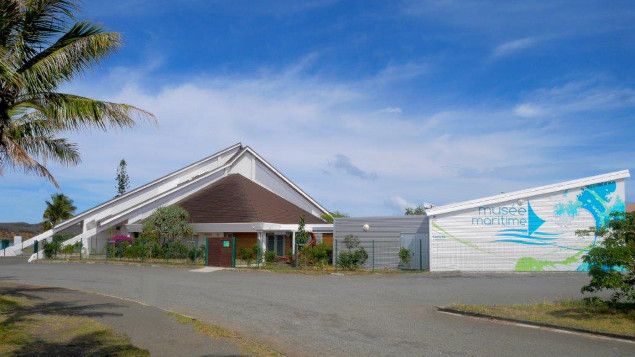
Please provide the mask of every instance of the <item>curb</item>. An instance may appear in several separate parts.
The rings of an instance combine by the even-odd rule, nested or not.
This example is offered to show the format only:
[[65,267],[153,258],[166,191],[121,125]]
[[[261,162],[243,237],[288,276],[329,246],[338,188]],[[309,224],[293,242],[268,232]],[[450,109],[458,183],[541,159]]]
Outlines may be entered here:
[[437,307],[437,311],[451,314],[471,317],[475,318],[491,320],[516,324],[521,326],[530,327],[535,327],[548,329],[566,333],[575,333],[591,337],[595,337],[620,340],[624,342],[635,343],[635,337],[605,332],[598,332],[579,328],[569,327],[565,327],[553,324],[537,322],[525,320],[501,317],[485,314],[473,312],[469,312],[447,307]]

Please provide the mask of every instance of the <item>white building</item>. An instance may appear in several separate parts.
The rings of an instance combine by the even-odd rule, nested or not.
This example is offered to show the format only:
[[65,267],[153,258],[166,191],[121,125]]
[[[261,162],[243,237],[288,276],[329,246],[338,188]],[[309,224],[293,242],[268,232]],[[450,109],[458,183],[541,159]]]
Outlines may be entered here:
[[[20,248],[28,248],[36,242],[50,241],[55,233],[71,231],[74,237],[64,242],[65,246],[81,241],[84,255],[103,254],[108,240],[115,235],[134,235],[140,231],[142,221],[160,207],[178,203],[190,212],[191,222],[197,237],[202,242],[212,240],[211,247],[218,248],[224,255],[227,248],[234,249],[259,244],[263,251],[272,250],[282,257],[295,247],[294,242],[300,216],[305,217],[307,231],[315,233],[317,241],[331,236],[332,225],[324,222],[319,216],[328,212],[325,208],[281,173],[251,148],[238,143],[196,162],[83,212],[43,233],[23,242],[22,247],[9,247],[2,252],[7,256],[20,254]],[[236,247],[225,246],[231,236]],[[30,260],[42,258],[41,249],[39,254],[33,254]],[[210,251],[210,257],[216,255]]]
[[[342,240],[345,235],[353,234],[363,239],[401,240],[416,248],[418,244],[412,244],[412,235],[417,236],[428,249],[421,254],[421,263],[432,271],[523,271],[574,270],[583,271],[589,269],[582,261],[582,257],[597,241],[596,236],[579,236],[576,231],[602,227],[611,217],[612,212],[625,212],[625,180],[631,176],[626,170],[591,177],[487,197],[480,199],[435,207],[428,210],[426,216],[414,217],[407,221],[400,217],[356,218],[336,220],[334,230],[336,240]],[[362,229],[366,225],[367,230]]]

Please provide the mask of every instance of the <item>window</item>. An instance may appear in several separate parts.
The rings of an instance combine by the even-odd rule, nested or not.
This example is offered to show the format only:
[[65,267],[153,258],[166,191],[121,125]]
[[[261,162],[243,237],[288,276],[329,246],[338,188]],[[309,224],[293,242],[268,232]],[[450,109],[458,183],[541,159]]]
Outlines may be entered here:
[[284,255],[285,245],[285,236],[279,234],[267,233],[267,251],[273,251],[275,252],[277,256],[282,256]]

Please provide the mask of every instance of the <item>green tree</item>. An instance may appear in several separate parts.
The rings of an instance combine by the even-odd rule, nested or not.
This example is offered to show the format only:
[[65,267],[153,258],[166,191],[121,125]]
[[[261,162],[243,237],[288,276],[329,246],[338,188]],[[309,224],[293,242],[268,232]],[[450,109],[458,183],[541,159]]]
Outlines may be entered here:
[[176,204],[170,206],[162,207],[158,209],[144,221],[142,229],[142,235],[149,237],[153,237],[159,241],[164,246],[168,240],[180,240],[192,236],[193,229],[189,222],[189,213],[184,209]]
[[123,195],[127,190],[129,186],[129,177],[127,173],[127,164],[125,160],[121,158],[117,172],[116,180],[117,182],[117,196]]
[[624,299],[635,302],[635,212],[629,213],[614,213],[611,220],[602,228],[598,230],[583,231],[579,234],[594,234],[603,239],[600,243],[592,248],[583,258],[584,263],[588,265],[591,278],[590,283],[582,288],[582,292],[595,292],[605,290],[612,291],[612,301]]
[[306,244],[308,241],[310,236],[308,232],[305,229],[305,220],[303,216],[300,216],[299,220],[298,229],[295,236],[296,238],[296,243],[299,244]]
[[324,213],[321,216],[322,219],[328,223],[332,223],[334,222],[334,218],[342,218],[349,217],[349,215],[348,214],[337,211],[332,211],[334,212]]
[[105,130],[110,127],[131,127],[137,117],[152,118],[152,114],[129,105],[102,101],[76,95],[59,92],[58,88],[111,53],[120,46],[120,34],[112,32],[104,32],[101,27],[89,22],[76,21],[75,13],[79,10],[75,0],[1,0],[0,5],[0,170],[9,167],[45,177],[57,187],[57,182],[44,163],[54,161],[67,165],[77,164],[81,159],[76,145],[58,134],[92,127]]
[[419,205],[415,208],[409,208],[411,207],[406,208],[404,214],[407,215],[425,215],[426,213],[425,207],[423,205]]
[[51,201],[45,201],[46,207],[43,216],[44,220],[43,224],[43,228],[47,230],[52,228],[59,223],[70,218],[74,215],[76,208],[73,204],[73,200],[61,193],[51,195]]

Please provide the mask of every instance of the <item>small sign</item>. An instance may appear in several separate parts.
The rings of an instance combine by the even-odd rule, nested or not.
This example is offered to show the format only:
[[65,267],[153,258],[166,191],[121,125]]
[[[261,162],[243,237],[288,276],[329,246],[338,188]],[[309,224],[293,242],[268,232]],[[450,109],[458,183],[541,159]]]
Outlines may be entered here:
[[224,242],[223,240],[223,247],[230,247],[230,245],[229,241],[225,240]]

